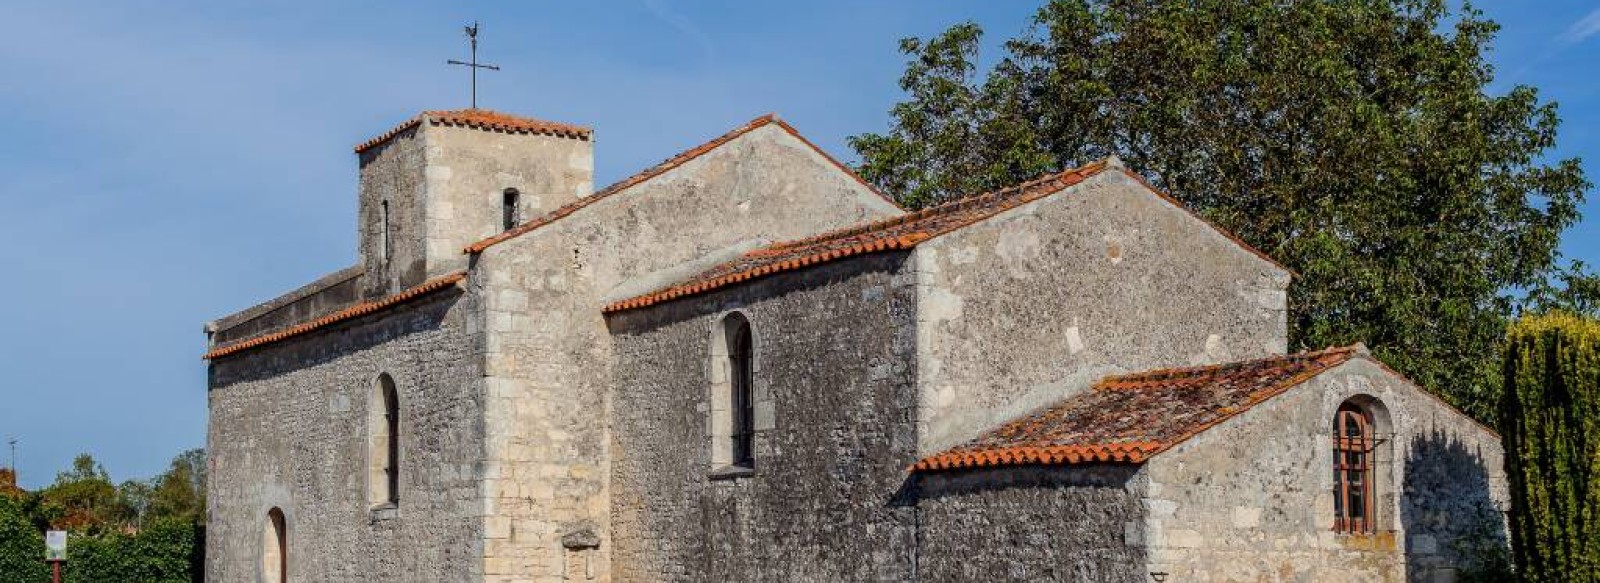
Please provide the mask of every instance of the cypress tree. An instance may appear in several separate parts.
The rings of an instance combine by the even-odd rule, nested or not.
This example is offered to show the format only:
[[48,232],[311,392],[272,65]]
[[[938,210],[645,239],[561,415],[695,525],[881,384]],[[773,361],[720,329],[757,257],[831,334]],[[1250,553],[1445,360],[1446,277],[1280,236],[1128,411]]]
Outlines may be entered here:
[[1512,497],[1510,521],[1514,558],[1523,580],[1535,583],[1600,580],[1600,322],[1558,312],[1523,319],[1510,328],[1503,365],[1504,383],[1500,421],[1506,456],[1506,470]]

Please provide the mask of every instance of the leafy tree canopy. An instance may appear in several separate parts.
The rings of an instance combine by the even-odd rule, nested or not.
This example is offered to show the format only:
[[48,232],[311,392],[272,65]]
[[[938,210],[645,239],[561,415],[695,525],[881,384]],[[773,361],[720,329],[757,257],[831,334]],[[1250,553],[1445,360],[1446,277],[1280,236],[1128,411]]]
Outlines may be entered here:
[[50,508],[50,525],[60,529],[97,532],[101,530],[120,526],[132,517],[131,512],[123,504],[117,488],[111,481],[105,469],[88,454],[81,454],[74,459],[72,470],[58,473],[55,482],[41,493],[42,503]]
[[1190,207],[1298,272],[1290,297],[1291,347],[1310,348],[1364,341],[1392,365],[1481,418],[1492,420],[1499,383],[1494,364],[1508,320],[1540,289],[1559,297],[1566,290],[1549,284],[1558,267],[1560,234],[1579,218],[1578,207],[1589,184],[1576,159],[1550,160],[1559,122],[1556,107],[1525,85],[1490,94],[1493,70],[1484,57],[1499,27],[1469,5],[1454,12],[1444,0],[1275,1],[1267,0],[1054,0],[1037,11],[1030,31],[1006,43],[1002,58],[986,70],[978,64],[979,26],[960,24],[931,39],[905,39],[900,46],[910,61],[900,83],[909,99],[893,107],[890,131],[852,137],[864,177],[911,207],[926,206],[1115,154]]

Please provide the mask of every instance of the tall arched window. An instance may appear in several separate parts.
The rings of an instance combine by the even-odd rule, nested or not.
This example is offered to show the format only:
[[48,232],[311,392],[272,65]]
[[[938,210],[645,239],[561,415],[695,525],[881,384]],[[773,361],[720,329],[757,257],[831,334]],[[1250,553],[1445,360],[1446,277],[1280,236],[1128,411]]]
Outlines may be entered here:
[[396,506],[399,501],[399,478],[400,460],[399,456],[400,412],[398,394],[394,380],[387,374],[381,374],[375,384],[369,408],[368,429],[369,457],[368,486],[370,503],[374,506]]
[[1334,425],[1334,490],[1335,530],[1344,533],[1369,533],[1375,531],[1374,461],[1375,441],[1372,416],[1366,409],[1348,401],[1337,410]]
[[263,532],[261,562],[261,580],[266,583],[285,583],[287,579],[287,540],[286,523],[283,512],[278,508],[274,507],[268,511],[266,524]]
[[507,188],[503,190],[502,209],[502,224],[503,230],[509,230],[517,226],[520,222],[519,204],[520,192],[515,188]]
[[754,439],[756,431],[756,410],[758,406],[754,388],[755,356],[752,328],[745,316],[737,312],[731,312],[722,318],[713,335],[711,361],[711,404],[710,433],[712,437],[712,469],[748,470],[754,468]]
[[733,420],[731,449],[733,466],[754,468],[753,442],[754,438],[754,401],[752,393],[753,381],[753,358],[751,329],[748,321],[741,317],[737,322],[731,322],[728,331],[730,381],[732,390],[731,401]]

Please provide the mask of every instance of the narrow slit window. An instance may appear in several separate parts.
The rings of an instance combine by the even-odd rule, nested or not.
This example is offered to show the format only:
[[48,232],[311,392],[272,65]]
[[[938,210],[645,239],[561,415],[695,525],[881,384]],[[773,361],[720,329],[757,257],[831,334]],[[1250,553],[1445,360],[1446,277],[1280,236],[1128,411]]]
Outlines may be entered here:
[[390,375],[381,373],[375,384],[370,401],[367,433],[369,446],[367,483],[369,503],[375,508],[398,507],[401,463],[400,452],[401,412],[396,383]]
[[386,264],[390,261],[392,254],[392,246],[390,226],[390,216],[389,201],[385,200],[381,202],[381,208],[380,227],[381,231],[380,242],[380,255]]
[[731,386],[732,440],[732,465],[749,468],[754,467],[753,443],[754,437],[753,369],[752,336],[748,321],[741,318],[730,323],[729,338],[729,365]]
[[385,435],[386,445],[385,474],[386,501],[391,504],[397,504],[399,500],[398,492],[399,486],[399,418],[398,401],[394,385],[392,381],[383,383],[385,414]]
[[502,226],[503,230],[511,230],[521,223],[519,207],[520,192],[515,188],[507,188],[503,191],[502,208]]

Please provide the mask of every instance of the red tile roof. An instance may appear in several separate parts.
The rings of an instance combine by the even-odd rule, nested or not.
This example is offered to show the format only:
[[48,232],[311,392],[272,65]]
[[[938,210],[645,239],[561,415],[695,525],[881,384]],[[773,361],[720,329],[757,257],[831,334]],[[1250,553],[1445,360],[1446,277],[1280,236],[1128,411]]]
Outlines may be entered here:
[[806,139],[794,128],[773,114],[766,114],[707,142],[682,152],[640,172],[612,184],[590,195],[567,204],[543,216],[496,235],[467,246],[463,252],[470,254],[479,253],[492,246],[545,226],[603,199],[683,165],[747,133],[770,124],[775,124],[808,146],[871,192],[893,204],[893,199],[877,190],[844,165]]
[[603,308],[606,313],[637,308],[707,291],[755,278],[857,255],[899,249],[909,249],[926,240],[966,226],[1072,186],[1102,171],[1107,165],[1103,160],[1077,169],[1047,176],[1006,189],[967,198],[896,217],[750,251],[738,259],[715,267],[684,282],[651,293],[613,303]]
[[741,258],[716,267],[677,284],[643,295],[615,302],[602,309],[607,313],[629,310],[709,291],[746,280],[857,255],[888,250],[912,248],[921,242],[981,221],[1005,211],[1063,190],[1112,167],[1135,179],[1157,196],[1205,224],[1240,247],[1281,269],[1294,273],[1269,256],[1201,217],[1167,194],[1156,189],[1140,176],[1106,159],[1071,170],[1046,176],[998,191],[971,196],[901,216],[831,232],[805,239],[777,244],[748,252]]
[[208,360],[215,359],[249,349],[295,337],[343,321],[374,313],[438,291],[450,288],[466,278],[467,273],[463,271],[438,277],[398,293],[377,300],[361,303],[308,322],[295,325],[276,331],[241,340],[217,347],[204,354],[202,358]]
[[1139,463],[1358,355],[1365,356],[1365,348],[1359,345],[1210,366],[1164,369],[1106,377],[1087,392],[998,427],[965,444],[922,459],[911,467],[915,471],[1039,464],[1065,464],[1099,462]]
[[535,134],[586,140],[591,138],[593,130],[585,127],[516,116],[485,109],[466,109],[446,111],[425,111],[378,136],[354,147],[354,151],[358,154],[384,143],[405,131],[417,126],[426,121],[433,125],[451,126],[518,134]]

